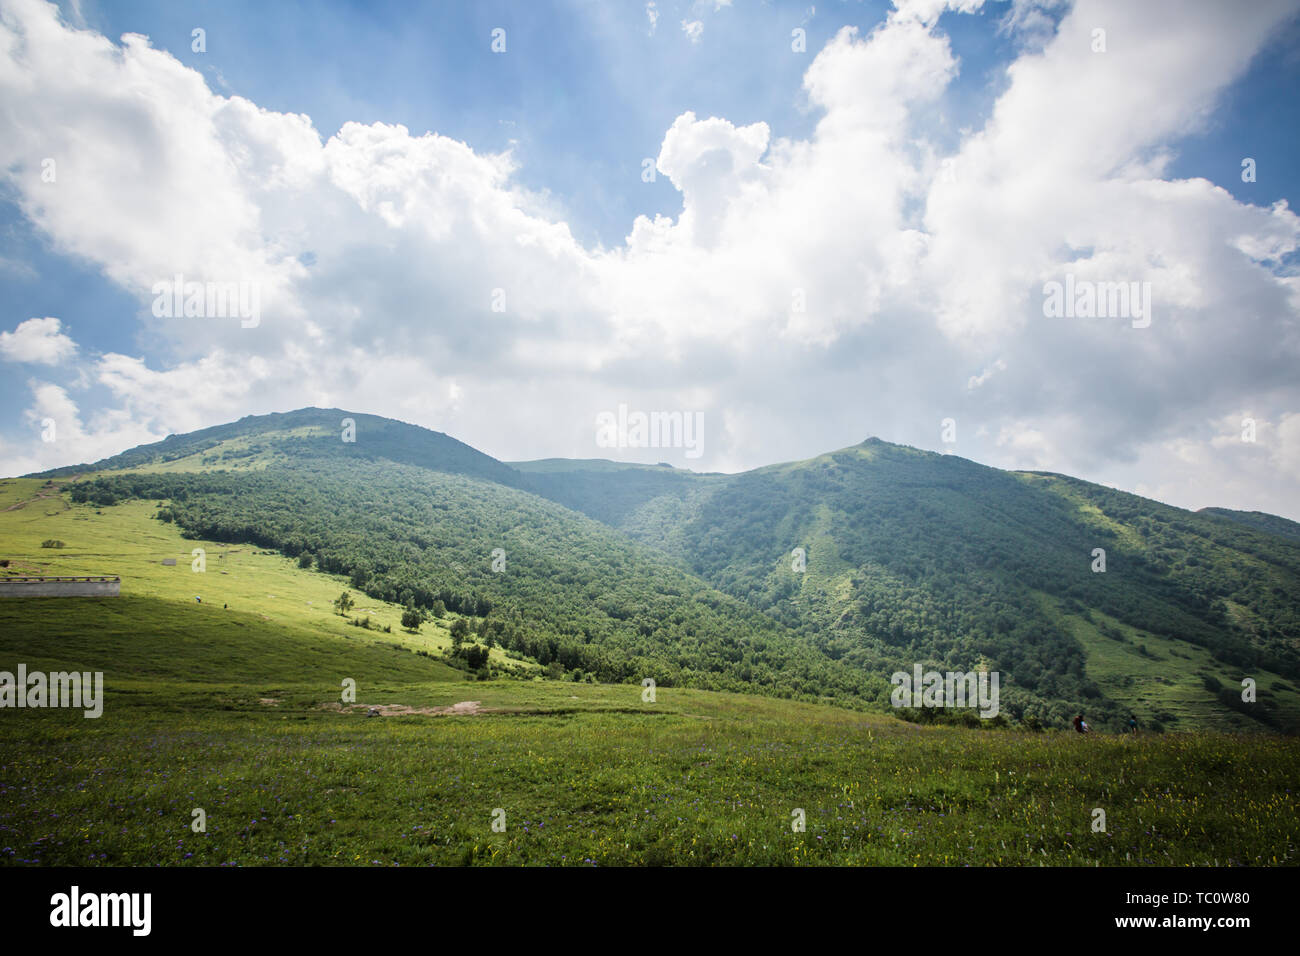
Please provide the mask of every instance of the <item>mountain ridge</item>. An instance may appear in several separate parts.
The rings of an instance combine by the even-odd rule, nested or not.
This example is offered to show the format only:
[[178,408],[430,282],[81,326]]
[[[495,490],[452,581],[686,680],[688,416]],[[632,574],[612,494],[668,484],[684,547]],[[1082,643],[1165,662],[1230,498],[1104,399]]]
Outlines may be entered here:
[[[236,420],[183,433],[173,433],[158,441],[134,446],[104,459],[37,471],[14,477],[66,477],[83,472],[126,469],[155,460],[174,460],[178,453],[195,454],[194,444],[205,441],[217,442],[243,434],[233,430],[255,424],[293,428],[329,425],[339,432],[344,419],[399,428],[413,434],[426,434],[501,468],[498,479],[517,487],[527,484],[527,476],[576,471],[611,472],[630,470],[694,477],[731,478],[759,471],[803,465],[860,448],[886,447],[928,456],[964,461],[1005,473],[1065,479],[1103,488],[1111,487],[1061,472],[1032,469],[1004,469],[949,452],[936,452],[871,436],[861,442],[805,458],[774,462],[737,472],[704,472],[660,462],[655,464],[600,458],[573,458],[555,457],[509,461],[492,457],[450,434],[385,416],[342,409],[306,406],[288,411],[244,416]],[[1128,491],[1122,493],[1193,514],[1212,514],[1255,527],[1275,523],[1278,529],[1270,532],[1300,538],[1300,523],[1269,512],[1208,506],[1193,510]],[[364,457],[390,457],[373,452]],[[276,431],[279,427],[268,427],[261,431]]]

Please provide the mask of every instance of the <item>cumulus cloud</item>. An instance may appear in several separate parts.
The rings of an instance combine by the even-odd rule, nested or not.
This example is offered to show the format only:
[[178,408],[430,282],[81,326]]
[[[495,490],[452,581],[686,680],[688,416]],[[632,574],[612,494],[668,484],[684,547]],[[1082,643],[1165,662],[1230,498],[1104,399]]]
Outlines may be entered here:
[[51,317],[29,319],[21,323],[11,332],[0,332],[0,357],[7,361],[51,365],[57,364],[76,354],[76,346],[72,339],[61,332],[61,320]]
[[1004,360],[998,358],[996,361],[977,376],[973,376],[968,380],[967,389],[973,389],[978,388],[999,372],[1006,370],[1007,366]]
[[[545,199],[518,186],[516,157],[393,124],[349,123],[325,139],[306,118],[214,92],[200,75],[137,35],[113,40],[60,23],[54,6],[35,0],[5,0],[0,20],[0,173],[25,216],[61,251],[91,262],[138,300],[141,355],[108,354],[82,361],[79,372],[114,403],[79,434],[117,443],[313,403],[389,414],[450,432],[500,457],[595,456],[594,416],[619,405],[705,412],[705,456],[694,467],[741,468],[822,452],[872,435],[938,449],[941,419],[958,421],[956,452],[994,464],[1103,475],[1192,506],[1296,498],[1300,286],[1281,264],[1300,241],[1300,221],[1287,205],[1244,205],[1215,183],[1167,177],[1179,139],[1204,127],[1221,96],[1296,4],[1272,0],[1231,8],[1216,3],[1016,2],[1008,27],[1036,39],[1009,67],[988,121],[942,152],[931,133],[961,67],[941,25],[980,3],[905,0],[870,32],[842,29],[809,62],[802,89],[817,122],[806,139],[776,136],[768,124],[683,112],[665,131],[655,165],[681,198],[676,215],[638,216],[613,249],[581,245]],[[1044,316],[1043,285],[1070,276],[1081,283],[1150,282],[1152,324]],[[263,315],[256,329],[222,317],[155,318],[153,287],[178,275],[199,282],[257,282]],[[1279,450],[1248,460],[1216,453],[1209,424],[1249,404]],[[27,333],[66,363],[73,347],[57,326]],[[41,183],[40,158],[58,159],[58,184]],[[36,454],[11,445],[0,453],[8,469]],[[1093,53],[1092,29],[1105,23],[1108,52]],[[1199,475],[1225,478],[1218,499]],[[1241,473],[1206,467],[1219,454]],[[704,22],[682,22],[696,42]]]
[[166,435],[154,432],[142,423],[126,408],[109,408],[96,412],[88,423],[77,403],[62,386],[45,381],[32,380],[29,385],[33,403],[22,413],[26,424],[36,439],[22,448],[0,445],[0,453],[6,456],[10,474],[22,474],[72,463],[88,462],[105,458],[133,445],[160,440]]
[[692,44],[700,43],[704,29],[703,21],[697,20],[690,21],[682,19],[681,24],[682,29]]

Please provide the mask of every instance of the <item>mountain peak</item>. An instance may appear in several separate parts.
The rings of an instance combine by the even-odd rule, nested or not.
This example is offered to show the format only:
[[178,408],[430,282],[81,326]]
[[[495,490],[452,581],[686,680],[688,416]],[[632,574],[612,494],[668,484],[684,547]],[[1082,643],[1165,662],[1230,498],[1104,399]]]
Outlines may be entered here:
[[40,473],[37,477],[61,477],[88,471],[115,471],[167,466],[172,470],[186,470],[182,465],[193,465],[189,470],[258,464],[306,458],[338,458],[383,459],[440,471],[484,478],[517,488],[522,477],[511,467],[443,433],[389,418],[337,408],[321,408],[312,406],[289,411],[245,416],[235,421],[181,434],[172,434],[159,441],[135,447],[100,461],[59,468]]

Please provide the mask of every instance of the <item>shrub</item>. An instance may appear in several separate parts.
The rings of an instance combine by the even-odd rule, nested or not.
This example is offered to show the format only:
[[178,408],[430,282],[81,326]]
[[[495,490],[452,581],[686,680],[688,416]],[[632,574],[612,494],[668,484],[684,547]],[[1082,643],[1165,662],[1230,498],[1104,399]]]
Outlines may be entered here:
[[46,548],[60,549],[65,547],[65,543],[57,539],[47,539],[42,542],[41,547]]

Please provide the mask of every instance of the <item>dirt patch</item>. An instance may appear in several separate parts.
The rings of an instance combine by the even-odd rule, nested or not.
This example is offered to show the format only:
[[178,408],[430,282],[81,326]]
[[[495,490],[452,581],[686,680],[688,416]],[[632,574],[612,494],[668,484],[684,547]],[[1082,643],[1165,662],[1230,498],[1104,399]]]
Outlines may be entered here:
[[[30,504],[40,501],[45,501],[60,498],[60,494],[52,494],[38,493],[35,497],[16,503],[4,509],[4,511],[12,511],[19,510]],[[71,506],[64,502],[66,511]]]
[[322,709],[344,712],[362,711],[382,716],[405,715],[474,715],[491,712],[483,709],[480,701],[463,701],[449,706],[439,707],[413,707],[403,704],[357,704],[345,705],[335,702],[327,702],[320,705]]
[[444,708],[443,712],[451,714],[477,714],[483,712],[480,701],[463,701],[455,704],[448,708]]
[[277,698],[259,698],[258,703],[265,706],[274,706],[281,703],[283,699]]

